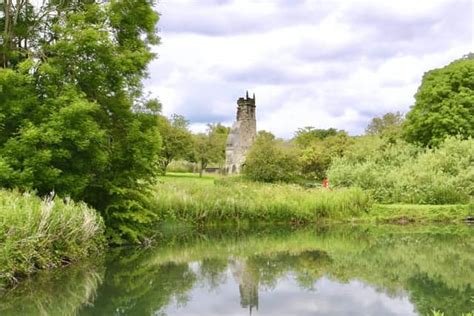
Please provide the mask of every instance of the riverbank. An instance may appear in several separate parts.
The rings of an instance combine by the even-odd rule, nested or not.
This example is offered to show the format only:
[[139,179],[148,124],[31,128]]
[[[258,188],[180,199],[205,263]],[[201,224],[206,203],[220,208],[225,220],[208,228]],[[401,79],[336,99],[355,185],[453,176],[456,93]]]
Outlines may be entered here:
[[13,284],[38,270],[55,268],[82,259],[98,252],[104,248],[105,244],[103,220],[95,211],[84,204],[62,199],[41,199],[31,194],[14,191],[0,190],[0,288]]
[[[213,226],[224,225],[257,226],[263,224],[278,224],[288,227],[319,224],[352,223],[391,223],[398,224],[421,223],[463,223],[474,216],[474,204],[464,205],[387,205],[375,204],[369,193],[357,188],[328,190],[321,188],[305,188],[299,185],[255,183],[232,177],[206,176],[201,178],[194,174],[171,174],[158,178],[151,204],[157,219],[155,231],[158,235],[160,223],[178,223],[183,226]],[[41,200],[33,195],[0,189],[0,288],[13,284],[20,279],[42,269],[49,269],[67,264],[100,252],[105,246],[104,227],[102,219],[95,211],[84,204],[58,199]]]

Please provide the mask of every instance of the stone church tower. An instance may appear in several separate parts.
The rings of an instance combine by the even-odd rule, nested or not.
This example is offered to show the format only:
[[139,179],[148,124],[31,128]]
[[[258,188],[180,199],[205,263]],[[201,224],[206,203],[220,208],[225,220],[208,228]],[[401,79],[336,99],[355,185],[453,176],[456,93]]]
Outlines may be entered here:
[[238,105],[236,121],[233,125],[227,139],[226,150],[226,173],[231,174],[240,173],[241,169],[245,162],[246,153],[253,143],[256,137],[256,117],[255,112],[256,108],[255,97],[255,93],[250,99],[247,90],[246,98],[239,98],[237,102]]

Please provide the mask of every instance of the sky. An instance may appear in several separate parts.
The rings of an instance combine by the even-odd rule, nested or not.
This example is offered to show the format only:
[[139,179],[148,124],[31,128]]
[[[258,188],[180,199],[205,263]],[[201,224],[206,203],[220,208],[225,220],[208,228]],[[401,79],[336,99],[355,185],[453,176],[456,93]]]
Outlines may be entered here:
[[306,127],[343,129],[354,135],[362,134],[373,117],[396,111],[406,113],[414,103],[414,96],[425,72],[431,69],[442,67],[470,52],[474,52],[474,4],[473,0],[276,0],[158,0],[157,9],[161,15],[158,27],[161,43],[154,48],[158,58],[149,65],[149,77],[145,82],[145,90],[162,102],[164,115],[182,114],[190,121],[192,131],[205,131],[206,124],[220,122],[230,127],[235,119],[237,99],[248,91],[256,94],[257,112],[257,129],[269,131],[282,138],[291,138],[298,128]]

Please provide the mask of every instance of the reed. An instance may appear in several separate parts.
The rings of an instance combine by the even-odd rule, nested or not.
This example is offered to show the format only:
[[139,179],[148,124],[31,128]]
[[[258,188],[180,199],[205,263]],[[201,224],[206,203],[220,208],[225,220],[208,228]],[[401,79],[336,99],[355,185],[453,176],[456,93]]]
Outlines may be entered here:
[[64,265],[97,252],[104,246],[104,225],[100,216],[92,209],[88,207],[83,203],[76,203],[68,199],[50,198],[41,199],[31,194],[12,191],[0,190],[0,288],[16,282],[20,278],[31,274],[40,269],[47,269]]

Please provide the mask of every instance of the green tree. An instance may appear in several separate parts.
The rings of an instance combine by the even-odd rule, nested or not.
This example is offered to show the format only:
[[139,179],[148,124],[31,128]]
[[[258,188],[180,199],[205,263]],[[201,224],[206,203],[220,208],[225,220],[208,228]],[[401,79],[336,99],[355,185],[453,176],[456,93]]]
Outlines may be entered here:
[[163,173],[165,173],[168,166],[174,159],[183,158],[189,159],[193,150],[193,141],[191,132],[188,129],[189,122],[182,116],[175,114],[168,120],[165,116],[160,118],[159,131],[162,138],[162,146],[160,154],[160,161]]
[[229,128],[225,127],[219,123],[220,124],[209,124],[207,132],[194,135],[194,160],[199,163],[199,168],[200,176],[202,176],[203,171],[209,163],[215,163],[222,164],[225,158],[225,147],[227,136],[229,132]]
[[389,112],[380,117],[373,118],[367,127],[365,131],[367,135],[377,135],[388,139],[393,142],[400,138],[402,133],[402,125],[404,121],[404,116],[399,112]]
[[227,138],[231,128],[223,126],[220,122],[216,124],[208,124],[208,131],[211,142],[215,148],[215,153],[212,162],[219,164],[219,166],[223,167],[225,160],[225,154]]
[[302,169],[302,173],[305,178],[309,178],[321,180],[327,176],[326,172],[334,159],[343,156],[346,149],[352,142],[351,138],[345,132],[341,132],[336,135],[328,137],[318,141],[314,141],[309,145],[303,149],[300,157],[300,161]]
[[298,157],[298,151],[288,143],[276,139],[271,133],[265,132],[260,132],[247,155],[243,171],[246,176],[255,181],[272,182],[282,181],[287,182],[293,180],[298,176],[298,172],[300,168]]
[[2,106],[0,117],[0,187],[18,187],[24,190],[35,190],[41,195],[54,191],[62,196],[69,195],[75,199],[86,201],[100,211],[106,222],[111,241],[119,243],[125,240],[137,242],[144,237],[145,227],[153,222],[155,215],[149,209],[147,190],[158,170],[157,162],[161,141],[159,133],[156,102],[143,101],[141,80],[146,76],[147,66],[154,57],[150,46],[159,42],[154,30],[159,17],[153,8],[153,1],[144,0],[84,1],[44,1],[40,6],[32,6],[29,0],[14,1],[4,1],[4,17],[0,22],[4,28],[1,56],[3,69],[0,69],[0,99]]
[[471,53],[458,60],[457,60],[442,68],[429,71],[423,76],[422,82],[415,96],[416,102],[407,115],[404,127],[404,133],[406,138],[409,142],[416,143],[426,146],[436,146],[442,142],[447,136],[454,135],[458,135],[464,138],[474,137],[474,54]]
[[340,132],[333,128],[325,129],[317,129],[310,127],[299,128],[295,133],[293,140],[297,145],[304,148],[310,145],[313,141],[321,140],[330,136],[335,136]]

